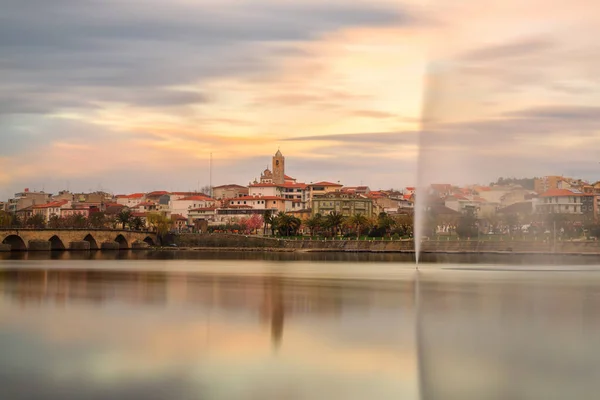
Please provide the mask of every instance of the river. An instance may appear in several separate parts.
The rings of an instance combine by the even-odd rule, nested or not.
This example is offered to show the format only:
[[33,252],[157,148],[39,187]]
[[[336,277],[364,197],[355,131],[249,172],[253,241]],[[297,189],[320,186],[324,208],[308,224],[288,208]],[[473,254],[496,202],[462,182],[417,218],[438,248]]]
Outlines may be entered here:
[[410,255],[395,254],[155,252],[44,253],[0,253],[0,398],[13,399],[334,399],[596,399],[600,389],[600,348],[597,344],[600,328],[600,258],[588,256],[425,255],[417,271]]

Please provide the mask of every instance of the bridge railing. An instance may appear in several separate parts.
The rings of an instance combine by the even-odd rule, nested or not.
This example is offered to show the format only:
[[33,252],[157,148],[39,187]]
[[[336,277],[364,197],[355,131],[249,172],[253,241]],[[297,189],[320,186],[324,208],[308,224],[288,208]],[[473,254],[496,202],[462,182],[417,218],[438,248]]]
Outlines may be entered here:
[[146,231],[123,229],[94,228],[34,228],[12,227],[1,227],[0,231],[82,231],[105,232],[122,232],[133,233],[152,234],[156,234],[156,231],[147,230]]

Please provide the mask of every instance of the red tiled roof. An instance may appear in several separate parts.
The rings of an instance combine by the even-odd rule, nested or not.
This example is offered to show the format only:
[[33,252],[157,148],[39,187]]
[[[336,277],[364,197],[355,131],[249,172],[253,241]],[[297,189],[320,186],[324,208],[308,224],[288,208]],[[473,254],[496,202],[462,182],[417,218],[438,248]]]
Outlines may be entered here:
[[406,187],[406,190],[410,191],[414,191],[415,189],[415,187]]
[[132,212],[131,215],[133,217],[137,217],[144,218],[148,215],[147,214],[146,212]]
[[541,194],[540,193],[540,197],[555,197],[576,196],[581,196],[584,194],[580,192],[574,192],[570,190],[566,189],[551,189],[546,192]]
[[294,180],[296,179],[284,174],[284,179],[293,180]]
[[307,186],[331,186],[342,187],[343,185],[336,183],[329,182],[325,181],[319,181],[321,182],[312,183]]
[[69,202],[66,200],[62,200],[60,201],[55,201],[44,204],[36,205],[33,206],[34,209],[42,209],[47,208],[60,207]]
[[120,195],[114,196],[117,198],[141,198],[145,196],[145,194],[143,193],[132,193],[134,194],[124,195]]
[[186,220],[187,222],[187,217],[186,219],[183,215],[179,214],[172,214],[171,217],[172,220]]
[[154,191],[149,193],[148,192],[147,196],[160,196],[168,194],[168,192],[166,191]]

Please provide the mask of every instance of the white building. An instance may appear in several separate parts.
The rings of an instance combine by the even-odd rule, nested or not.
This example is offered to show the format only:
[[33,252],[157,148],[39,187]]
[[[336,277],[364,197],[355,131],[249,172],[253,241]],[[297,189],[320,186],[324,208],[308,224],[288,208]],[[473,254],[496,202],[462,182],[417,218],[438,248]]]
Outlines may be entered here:
[[117,203],[131,208],[145,201],[145,194],[143,193],[132,193],[134,194],[124,195],[119,195],[115,196],[116,201]]
[[203,208],[215,206],[216,201],[208,196],[202,195],[195,195],[193,196],[182,197],[178,199],[172,197],[169,203],[169,215],[177,214],[181,215],[186,218],[190,217],[188,216],[190,209]]

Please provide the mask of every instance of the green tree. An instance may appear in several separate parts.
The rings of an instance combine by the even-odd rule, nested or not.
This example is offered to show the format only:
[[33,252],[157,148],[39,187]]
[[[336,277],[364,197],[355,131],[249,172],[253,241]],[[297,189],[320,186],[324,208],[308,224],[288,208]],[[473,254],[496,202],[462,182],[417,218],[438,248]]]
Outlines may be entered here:
[[316,230],[318,232],[324,224],[324,220],[321,214],[318,213],[313,216],[307,219],[304,223],[309,230],[311,236],[313,236]]
[[477,218],[476,218],[474,210],[470,208],[466,208],[466,213],[459,218],[457,227],[456,231],[459,237],[466,238],[477,237],[478,235]]
[[66,226],[72,228],[79,228],[77,229],[86,228],[88,225],[88,220],[83,214],[79,213],[75,213],[68,217],[65,222]]
[[44,218],[41,214],[35,214],[28,218],[26,224],[26,225],[35,228],[44,228],[46,224],[46,222]]
[[360,237],[362,228],[363,228],[367,225],[369,221],[367,217],[361,214],[357,214],[352,216],[351,216],[348,221],[356,230],[356,234],[357,238]]
[[129,209],[123,209],[117,214],[116,218],[117,222],[121,223],[122,225],[122,229],[125,229],[125,226],[128,224],[132,217],[131,212]]
[[272,237],[273,235],[274,237],[275,233],[275,232],[278,228],[278,220],[276,215],[273,215],[272,211],[267,211],[264,218],[265,222],[265,227],[270,227]]
[[107,218],[104,212],[96,212],[89,215],[89,223],[91,227],[96,228],[103,228],[107,222]]
[[0,211],[0,227],[6,228],[11,226],[13,222],[13,218],[12,215],[7,212],[3,211]]
[[276,218],[277,222],[276,223],[279,234],[283,236],[288,236],[295,235],[300,227],[301,226],[301,222],[299,218],[286,214],[283,212],[279,212]]
[[54,215],[49,218],[48,225],[48,227],[54,229],[62,228],[65,226],[65,222],[64,218],[62,218],[56,215]]
[[340,226],[344,223],[345,217],[340,213],[334,211],[326,216],[325,219],[325,225],[330,229],[331,229],[332,236],[335,236],[336,234],[339,230]]
[[147,221],[150,226],[156,231],[159,242],[162,243],[164,242],[164,239],[168,232],[172,224],[171,219],[166,217],[166,215],[159,213],[152,213],[147,215]]
[[132,230],[142,230],[142,229],[145,225],[145,224],[144,220],[140,217],[138,216],[134,216],[136,217],[132,217],[129,222],[129,225]]
[[378,228],[382,231],[389,235],[391,231],[391,229],[395,226],[396,222],[393,218],[386,213],[385,212],[381,212],[378,216],[377,223]]

